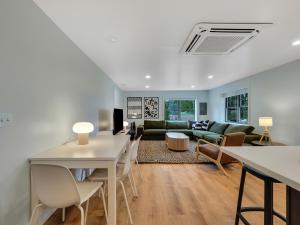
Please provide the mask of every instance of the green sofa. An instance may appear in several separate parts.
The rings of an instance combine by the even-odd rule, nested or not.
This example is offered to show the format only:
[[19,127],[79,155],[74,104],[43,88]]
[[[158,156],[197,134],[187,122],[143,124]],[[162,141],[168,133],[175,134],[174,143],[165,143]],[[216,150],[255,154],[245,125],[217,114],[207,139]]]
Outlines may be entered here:
[[176,121],[154,120],[145,120],[143,125],[138,126],[137,131],[137,136],[142,135],[142,140],[164,140],[166,132],[177,132],[184,133],[192,139],[201,138],[199,139],[204,139],[212,143],[216,143],[224,134],[238,132],[242,132],[246,133],[245,143],[249,143],[254,140],[258,140],[260,137],[260,135],[253,133],[254,127],[249,125],[230,124],[226,123],[221,123],[213,121],[210,121],[209,127],[207,131],[202,130],[198,130],[192,129],[191,124],[186,121]]

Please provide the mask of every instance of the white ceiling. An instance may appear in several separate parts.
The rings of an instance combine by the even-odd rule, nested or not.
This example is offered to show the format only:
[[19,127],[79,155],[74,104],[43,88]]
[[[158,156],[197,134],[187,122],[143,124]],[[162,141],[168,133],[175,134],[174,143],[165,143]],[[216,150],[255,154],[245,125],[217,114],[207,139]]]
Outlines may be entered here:
[[[61,30],[115,82],[124,90],[145,90],[145,85],[150,85],[149,90],[192,90],[191,85],[195,85],[195,90],[204,90],[213,88],[221,85],[274,67],[296,59],[300,58],[300,46],[296,47],[291,46],[291,42],[300,39],[300,0],[209,0],[73,0],[34,0],[39,7],[54,21]],[[180,49],[189,33],[195,24],[201,22],[273,22],[274,24],[263,31],[254,39],[236,51],[228,55],[214,55],[188,56],[179,54]],[[151,74],[152,78],[148,80],[144,79],[146,74]],[[210,74],[214,75],[213,79],[206,78]]]

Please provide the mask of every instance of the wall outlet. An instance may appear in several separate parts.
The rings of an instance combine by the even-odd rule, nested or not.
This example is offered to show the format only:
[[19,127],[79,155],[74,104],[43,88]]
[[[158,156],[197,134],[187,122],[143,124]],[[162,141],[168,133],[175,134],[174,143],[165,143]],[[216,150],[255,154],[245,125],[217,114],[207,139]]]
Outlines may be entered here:
[[2,113],[0,111],[0,128],[3,127],[4,127],[4,120],[2,116]]
[[6,127],[10,126],[13,120],[12,114],[10,113],[0,113],[0,127]]

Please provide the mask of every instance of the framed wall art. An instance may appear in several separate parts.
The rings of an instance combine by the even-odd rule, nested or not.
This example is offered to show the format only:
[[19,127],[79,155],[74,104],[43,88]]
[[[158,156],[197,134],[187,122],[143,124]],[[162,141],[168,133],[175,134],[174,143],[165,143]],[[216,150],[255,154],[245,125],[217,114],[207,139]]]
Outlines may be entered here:
[[127,97],[127,118],[130,119],[142,119],[142,97]]
[[147,119],[158,119],[159,117],[159,97],[144,97],[144,118]]

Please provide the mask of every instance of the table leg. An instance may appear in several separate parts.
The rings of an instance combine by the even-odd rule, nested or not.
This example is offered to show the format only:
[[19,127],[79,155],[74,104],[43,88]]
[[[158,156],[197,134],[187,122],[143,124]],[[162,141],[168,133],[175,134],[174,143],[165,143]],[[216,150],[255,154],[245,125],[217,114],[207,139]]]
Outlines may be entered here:
[[117,215],[116,208],[117,210],[116,203],[116,162],[112,162],[112,163],[108,169],[108,225],[116,225],[116,213]]
[[300,225],[300,192],[288,186],[287,185],[286,192],[286,207],[287,225]]
[[39,200],[36,194],[35,188],[34,187],[33,178],[31,170],[31,167],[30,170],[30,199],[31,197],[30,205],[31,203],[30,216],[31,214],[32,213],[34,208],[39,202]]

